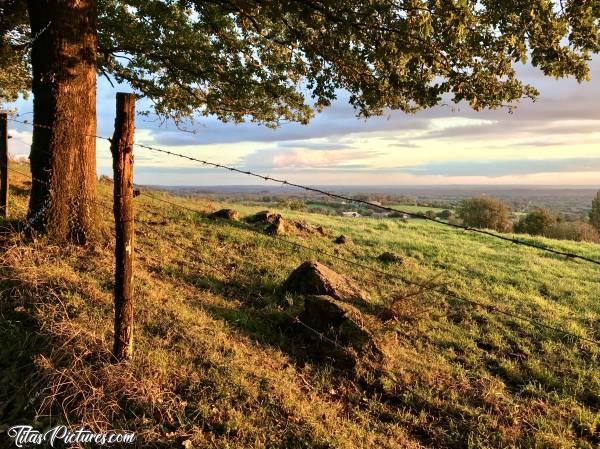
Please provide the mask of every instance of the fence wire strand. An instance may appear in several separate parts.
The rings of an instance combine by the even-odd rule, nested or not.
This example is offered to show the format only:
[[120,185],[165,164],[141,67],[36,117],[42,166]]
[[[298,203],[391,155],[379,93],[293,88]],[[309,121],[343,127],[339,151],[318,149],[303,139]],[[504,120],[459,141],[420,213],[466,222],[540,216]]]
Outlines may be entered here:
[[[459,296],[449,291],[447,285],[428,285],[421,282],[413,281],[402,276],[372,267],[354,260],[349,259],[306,245],[274,235],[267,235],[249,226],[244,226],[244,229],[257,233],[265,237],[284,242],[290,245],[310,251],[326,257],[334,258],[351,265],[368,270],[388,278],[398,280],[412,286],[418,287],[426,291],[433,292],[453,300],[475,306],[516,319],[568,336],[600,346],[600,340],[583,337],[555,326],[549,325],[528,316],[504,310],[496,306],[478,301]],[[203,215],[201,211],[150,195],[141,191],[141,195],[166,203],[184,210],[198,214]]]
[[[488,230],[476,228],[455,223],[440,221],[421,213],[411,212],[396,208],[377,204],[343,195],[304,185],[238,168],[227,165],[209,161],[155,147],[134,142],[134,146],[152,151],[161,153],[199,163],[203,165],[226,170],[233,173],[237,173],[261,179],[265,181],[270,181],[328,197],[361,204],[391,213],[397,213],[435,223],[439,225],[483,235],[510,243],[535,249],[570,259],[576,259],[599,265],[600,261],[577,253],[563,251],[516,238],[504,236]],[[9,117],[9,121],[46,129],[52,129],[52,126],[32,123],[26,120],[19,120]],[[86,137],[94,137],[112,142],[111,138],[95,135],[86,135]]]
[[[504,310],[494,305],[462,297],[450,292],[446,286],[429,286],[361,263],[302,244],[276,236],[270,236],[287,243],[329,257],[335,258],[349,264],[378,273],[389,278],[399,280],[413,286],[417,286],[460,302],[475,306],[543,328],[590,343],[600,346],[600,340],[585,337],[555,326],[544,323],[528,316]],[[247,172],[228,166],[208,162],[164,150],[155,150],[173,154],[213,166],[260,177],[266,180],[273,180],[289,185],[296,186],[335,197],[352,201],[356,200],[339,195],[332,194],[308,187],[293,184],[286,181],[281,181],[268,177]],[[142,193],[156,200],[163,201],[179,208],[202,215],[201,211],[150,195]],[[198,255],[200,261],[204,262],[201,254],[191,247],[186,248],[167,236],[168,241],[186,252],[192,251]],[[9,167],[9,170],[31,178],[33,180],[47,184],[47,182]],[[580,256],[575,257],[600,265],[600,262]],[[533,245],[537,248],[564,255],[568,254]],[[166,237],[147,225],[149,229],[158,234],[162,238]],[[400,212],[401,211],[383,206],[377,206],[385,209]],[[371,205],[371,203],[364,201],[358,201],[362,203]],[[420,217],[420,214],[408,214],[413,215]],[[485,233],[488,231],[474,230]],[[207,266],[215,267],[206,262]],[[498,236],[493,233],[488,233],[493,236]],[[457,225],[451,225],[455,227],[461,227]],[[247,226],[246,229],[253,230]],[[462,227],[469,230],[474,229]],[[509,238],[502,238],[509,241]],[[155,148],[143,146],[151,149]]]

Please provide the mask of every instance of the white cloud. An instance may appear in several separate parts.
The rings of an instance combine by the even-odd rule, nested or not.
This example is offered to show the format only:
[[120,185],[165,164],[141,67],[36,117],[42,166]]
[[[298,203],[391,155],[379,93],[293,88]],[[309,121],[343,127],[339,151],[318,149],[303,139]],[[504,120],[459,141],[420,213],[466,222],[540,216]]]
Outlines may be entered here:
[[[493,181],[560,183],[599,183],[577,163],[562,171],[560,180],[540,173],[530,174],[520,172],[518,168],[529,159],[584,158],[597,155],[600,139],[600,57],[591,62],[592,82],[579,84],[573,80],[554,80],[543,76],[540,71],[529,66],[520,67],[519,71],[524,79],[540,88],[541,96],[537,102],[523,102],[512,116],[504,110],[477,112],[461,105],[453,107],[438,107],[412,115],[395,112],[366,121],[357,119],[344,94],[309,125],[288,124],[274,130],[248,123],[240,125],[223,124],[212,118],[201,119],[197,134],[183,133],[168,123],[163,126],[142,116],[137,119],[136,140],[200,158],[258,170],[289,172],[290,178],[326,184],[361,183],[482,182],[500,174],[486,164],[483,177],[473,169],[472,161],[502,161],[502,176]],[[136,164],[145,182],[180,181],[178,168],[191,170],[185,176],[197,183],[244,183],[244,178],[232,178],[221,173],[209,175],[196,163],[136,148]],[[100,77],[98,93],[98,134],[111,136],[114,119],[114,90]],[[16,138],[10,143],[12,153],[22,155],[28,154],[31,132],[28,126],[11,126],[11,132]],[[98,141],[98,165],[101,170],[110,170],[111,158],[107,142]],[[435,174],[401,174],[393,167],[414,167],[418,166],[435,168]],[[19,112],[28,112],[32,109],[30,101],[18,101]],[[138,111],[145,107],[144,102],[138,102]],[[177,174],[165,176],[161,169]],[[202,173],[200,180],[194,173]]]

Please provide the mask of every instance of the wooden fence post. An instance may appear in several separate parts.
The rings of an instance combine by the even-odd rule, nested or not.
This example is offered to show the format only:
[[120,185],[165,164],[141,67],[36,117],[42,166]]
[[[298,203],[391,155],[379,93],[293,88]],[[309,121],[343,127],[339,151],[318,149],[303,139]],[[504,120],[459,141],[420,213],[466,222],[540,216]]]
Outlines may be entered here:
[[115,309],[114,328],[114,343],[113,354],[117,360],[130,359],[133,354],[133,261],[134,239],[133,186],[133,148],[134,130],[135,98],[133,94],[117,93],[115,127],[111,145],[111,149],[113,157],[114,181],[114,212],[116,232],[114,305]]
[[6,217],[8,213],[8,126],[7,113],[0,113],[0,216]]

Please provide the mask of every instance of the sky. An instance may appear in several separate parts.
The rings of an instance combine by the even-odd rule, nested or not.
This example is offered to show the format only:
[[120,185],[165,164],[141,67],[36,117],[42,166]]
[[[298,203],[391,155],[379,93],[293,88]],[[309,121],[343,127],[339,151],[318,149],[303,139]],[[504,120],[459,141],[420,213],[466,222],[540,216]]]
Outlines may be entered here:
[[[308,125],[286,124],[275,130],[254,124],[224,124],[212,118],[201,118],[195,125],[195,133],[182,132],[173,125],[142,116],[136,118],[136,142],[141,143],[299,183],[314,185],[367,185],[390,186],[445,185],[571,185],[600,186],[600,57],[591,62],[591,81],[579,84],[574,80],[548,78],[531,66],[519,66],[520,78],[538,88],[540,95],[536,102],[522,101],[512,115],[505,110],[475,112],[466,105],[441,106],[411,115],[391,110],[383,116],[366,120],[357,118],[343,91],[332,106],[316,116]],[[198,163],[135,147],[134,179],[137,184],[170,185],[251,185],[263,182],[252,178],[202,166]],[[111,136],[114,120],[115,92],[128,90],[126,85],[114,88],[103,78],[98,78],[98,135]],[[31,127],[10,123],[10,152],[16,156],[27,157],[31,140]],[[97,173],[111,175],[112,163],[107,141],[98,140]],[[12,105],[21,114],[31,113],[31,99],[19,101]],[[146,106],[142,101],[137,104],[138,111]]]

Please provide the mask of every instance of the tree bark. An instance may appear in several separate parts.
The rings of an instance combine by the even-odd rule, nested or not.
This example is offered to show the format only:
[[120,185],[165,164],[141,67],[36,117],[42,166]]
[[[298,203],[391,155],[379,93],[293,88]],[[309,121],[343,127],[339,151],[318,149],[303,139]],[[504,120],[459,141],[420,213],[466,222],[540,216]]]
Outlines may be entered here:
[[93,236],[96,229],[96,144],[94,136],[96,132],[96,0],[27,0],[32,36],[40,33],[33,43],[31,56],[33,75],[32,83],[34,118],[33,139],[30,156],[31,169],[33,178],[28,217],[32,226],[58,240],[69,240],[79,243],[84,243]]

